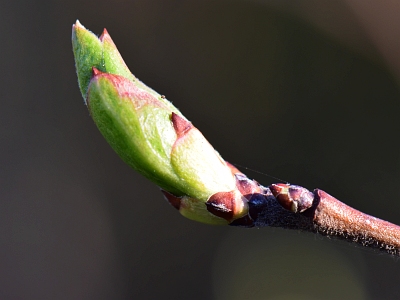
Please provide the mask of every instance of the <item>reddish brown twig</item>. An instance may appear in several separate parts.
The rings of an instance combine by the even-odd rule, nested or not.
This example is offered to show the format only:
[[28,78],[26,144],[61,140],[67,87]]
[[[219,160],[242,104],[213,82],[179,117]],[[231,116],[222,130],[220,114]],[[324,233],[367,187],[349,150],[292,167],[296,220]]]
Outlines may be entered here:
[[368,215],[350,207],[323,191],[318,189],[311,192],[302,187],[286,184],[274,184],[267,188],[261,186],[261,192],[256,194],[248,195],[250,211],[249,216],[250,220],[238,220],[230,225],[245,226],[255,226],[259,227],[268,226],[288,228],[312,232],[353,242],[365,247],[375,248],[390,254],[400,256],[400,226],[395,225],[386,221]]
[[363,246],[377,248],[393,255],[400,255],[400,227],[389,222],[370,216],[346,205],[322,190],[317,189],[314,191],[316,202],[316,206],[313,218],[314,227],[316,232],[329,236],[336,236],[362,245]]

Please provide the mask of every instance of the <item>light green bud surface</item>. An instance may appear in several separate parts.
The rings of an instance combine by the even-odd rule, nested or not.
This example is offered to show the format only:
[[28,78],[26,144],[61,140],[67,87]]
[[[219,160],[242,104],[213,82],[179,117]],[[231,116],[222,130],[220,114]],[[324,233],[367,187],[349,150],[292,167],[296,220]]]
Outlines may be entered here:
[[[175,107],[165,98],[138,80],[128,69],[106,29],[99,38],[85,28],[77,21],[73,28],[72,41],[80,90],[91,115],[99,130],[118,155],[129,165],[162,188],[174,195],[182,198],[182,204],[181,213],[189,218],[215,224],[226,224],[226,221],[208,212],[205,204],[209,197],[218,192],[227,192],[235,189],[235,179],[225,162],[208,142],[197,128],[193,127]],[[191,129],[179,133],[170,119],[173,113],[189,124]]]

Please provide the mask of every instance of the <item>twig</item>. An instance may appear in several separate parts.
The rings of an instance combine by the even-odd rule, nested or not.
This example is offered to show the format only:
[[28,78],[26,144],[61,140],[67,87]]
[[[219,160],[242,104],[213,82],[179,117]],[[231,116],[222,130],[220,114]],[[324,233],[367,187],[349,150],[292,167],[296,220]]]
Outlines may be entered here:
[[285,184],[274,184],[269,187],[261,187],[260,193],[249,196],[250,216],[252,220],[239,220],[230,225],[253,227],[251,226],[262,227],[267,226],[287,228],[311,232],[356,243],[364,247],[369,247],[378,249],[392,255],[400,256],[400,227],[388,222],[371,216],[361,212],[343,203],[320,189],[316,189],[312,192],[302,187]]

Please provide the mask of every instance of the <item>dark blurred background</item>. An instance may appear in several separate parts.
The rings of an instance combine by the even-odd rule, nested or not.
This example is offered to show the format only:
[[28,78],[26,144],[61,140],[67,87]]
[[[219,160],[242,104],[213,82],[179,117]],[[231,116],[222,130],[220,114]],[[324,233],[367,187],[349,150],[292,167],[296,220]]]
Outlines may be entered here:
[[[78,88],[70,40],[72,24],[78,19],[88,28],[99,35],[106,26],[133,73],[152,88],[165,95],[199,128],[225,159],[312,189],[318,187],[366,213],[400,224],[400,145],[399,141],[400,79],[400,3],[388,0],[378,1],[337,0],[333,1],[155,1],[151,0],[77,1],[2,1],[0,5],[1,58],[0,161],[0,299],[399,299],[400,266],[398,260],[345,243],[303,233],[271,228],[253,229],[206,226],[185,219],[166,203],[157,187],[140,176],[122,162],[104,140],[90,118]],[[266,186],[278,180],[246,171],[244,172]]]

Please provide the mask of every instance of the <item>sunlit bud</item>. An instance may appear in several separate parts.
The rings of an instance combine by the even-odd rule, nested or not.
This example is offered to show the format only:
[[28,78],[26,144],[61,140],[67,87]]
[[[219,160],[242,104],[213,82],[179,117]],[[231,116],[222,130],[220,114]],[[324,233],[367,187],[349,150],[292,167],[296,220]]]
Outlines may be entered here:
[[298,213],[303,212],[312,206],[314,199],[314,194],[308,190],[300,186],[280,183],[278,184],[273,184],[269,186],[270,189],[274,196],[277,200],[282,206],[284,208],[293,212]]
[[246,215],[248,211],[247,198],[242,194],[243,190],[231,168],[214,149],[197,128],[192,125],[167,99],[142,83],[130,72],[107,31],[98,38],[77,22],[73,27],[72,39],[79,84],[82,93],[92,118],[104,137],[120,157],[130,166],[161,187],[167,200],[185,216],[191,219],[211,224],[227,224]]

